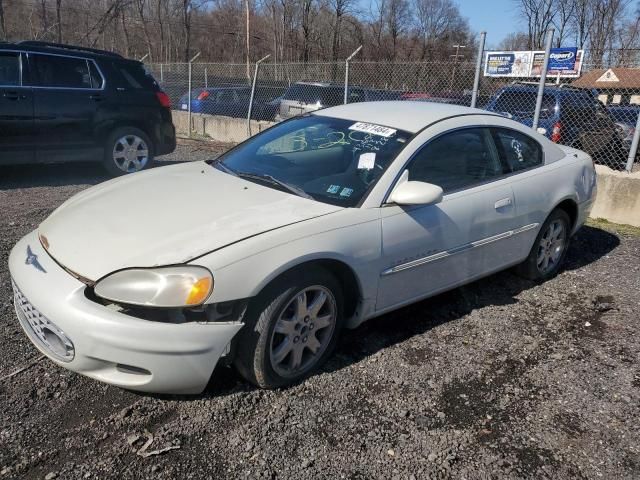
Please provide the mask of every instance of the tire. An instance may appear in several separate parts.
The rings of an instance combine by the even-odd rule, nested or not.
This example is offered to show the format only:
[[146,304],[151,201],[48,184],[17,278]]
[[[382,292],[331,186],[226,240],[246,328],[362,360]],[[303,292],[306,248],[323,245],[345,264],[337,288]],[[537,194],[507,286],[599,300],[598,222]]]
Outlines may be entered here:
[[[526,260],[515,268],[518,274],[528,279],[538,281],[543,281],[553,277],[558,273],[564,261],[569,246],[571,223],[569,216],[563,209],[555,209],[546,220],[542,226],[537,236],[533,246]],[[554,228],[560,226],[562,230],[559,232]],[[553,240],[558,235],[558,241]],[[552,240],[548,240],[550,236]]]
[[[105,143],[104,151],[103,166],[111,176],[118,176],[136,172],[142,170],[152,164],[154,150],[150,138],[141,130],[134,127],[123,127],[115,130],[110,134]],[[132,148],[128,152],[127,148]]]
[[[333,275],[323,268],[312,267],[286,274],[265,288],[249,305],[245,324],[238,338],[234,366],[245,379],[261,388],[271,389],[292,385],[311,375],[332,354],[343,325],[343,294],[339,283]],[[313,314],[314,301],[321,298],[320,294],[326,295],[317,315]]]

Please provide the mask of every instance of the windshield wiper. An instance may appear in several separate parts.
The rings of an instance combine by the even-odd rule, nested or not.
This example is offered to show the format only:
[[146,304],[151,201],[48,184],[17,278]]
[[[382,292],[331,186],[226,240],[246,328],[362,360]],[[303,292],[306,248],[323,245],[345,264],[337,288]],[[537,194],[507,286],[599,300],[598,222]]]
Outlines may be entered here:
[[234,172],[237,176],[251,180],[255,180],[260,182],[267,183],[278,186],[287,191],[295,194],[304,198],[311,199],[313,200],[313,197],[297,186],[291,185],[272,176],[267,174],[259,174],[247,172]]
[[225,172],[235,176],[238,176],[235,170],[232,169],[223,163],[221,158],[219,157],[217,158],[209,161],[211,166],[213,166]]

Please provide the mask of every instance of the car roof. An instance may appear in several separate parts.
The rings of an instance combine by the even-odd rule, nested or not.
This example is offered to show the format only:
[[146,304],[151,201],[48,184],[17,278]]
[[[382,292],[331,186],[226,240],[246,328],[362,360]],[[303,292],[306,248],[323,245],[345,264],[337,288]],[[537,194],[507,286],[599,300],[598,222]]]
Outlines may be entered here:
[[0,50],[8,50],[26,52],[45,53],[86,58],[107,58],[114,60],[133,62],[137,62],[136,60],[128,59],[114,52],[86,47],[51,42],[31,41],[22,41],[20,42],[0,42]]
[[[585,93],[591,95],[590,89],[575,87],[568,85],[550,85],[546,84],[544,90],[544,94],[559,95],[565,94],[572,95]],[[524,92],[537,94],[538,88],[538,84],[511,84],[501,88],[500,93],[505,92]]]
[[312,113],[315,115],[326,116],[348,120],[372,123],[402,130],[413,133],[417,132],[433,123],[447,118],[464,115],[500,116],[495,113],[473,108],[448,104],[421,102],[399,101],[373,101],[348,104],[327,108]]

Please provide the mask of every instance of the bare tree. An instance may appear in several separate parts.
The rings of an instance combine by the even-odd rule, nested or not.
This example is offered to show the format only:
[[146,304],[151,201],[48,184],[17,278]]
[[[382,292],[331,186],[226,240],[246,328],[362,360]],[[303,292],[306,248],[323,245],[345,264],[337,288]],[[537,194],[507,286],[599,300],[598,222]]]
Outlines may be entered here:
[[574,15],[572,16],[571,25],[576,41],[578,48],[585,48],[594,19],[594,3],[600,0],[574,0],[575,4]]
[[4,5],[3,1],[5,0],[0,0],[0,32],[1,36],[0,39],[5,40],[9,39],[8,38],[6,28],[4,9]]
[[602,66],[604,61],[606,50],[612,49],[616,27],[621,18],[621,13],[629,6],[630,0],[598,0],[594,6],[594,18],[590,30],[590,60],[598,67]]
[[573,19],[576,7],[576,0],[555,0],[555,13],[553,23],[556,29],[555,38],[556,47],[561,47],[569,33],[572,19]]
[[556,15],[555,4],[554,0],[513,0],[520,12],[526,19],[529,42],[529,49],[539,49],[543,48],[545,35],[549,28],[553,23]]
[[62,0],[56,0],[56,22],[57,40],[58,44],[63,42],[62,29],[62,18],[61,14],[62,6]]

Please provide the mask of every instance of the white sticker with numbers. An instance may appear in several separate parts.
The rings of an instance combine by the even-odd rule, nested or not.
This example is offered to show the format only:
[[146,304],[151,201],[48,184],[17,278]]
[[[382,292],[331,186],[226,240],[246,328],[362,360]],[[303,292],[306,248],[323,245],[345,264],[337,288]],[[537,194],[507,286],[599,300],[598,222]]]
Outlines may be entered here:
[[389,137],[396,133],[397,130],[379,125],[362,122],[357,122],[349,127],[349,129],[361,132],[367,133],[384,137]]

